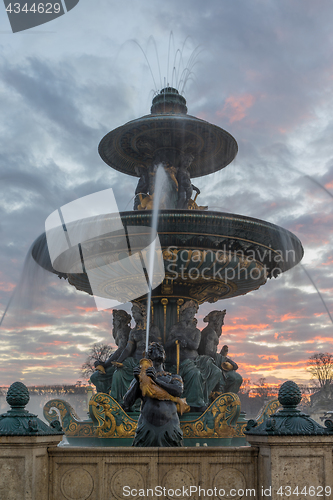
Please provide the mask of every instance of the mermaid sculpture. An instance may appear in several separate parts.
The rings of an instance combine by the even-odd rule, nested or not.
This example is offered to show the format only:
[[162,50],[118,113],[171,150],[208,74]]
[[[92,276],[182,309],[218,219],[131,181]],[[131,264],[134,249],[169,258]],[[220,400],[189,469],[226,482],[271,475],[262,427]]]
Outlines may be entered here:
[[179,398],[183,390],[183,385],[181,377],[164,371],[165,352],[163,346],[154,342],[148,346],[147,358],[141,359],[140,366],[134,367],[134,379],[124,397],[123,407],[126,412],[139,397],[142,401],[141,409],[133,445],[139,447],[179,447],[183,445],[182,438],[182,433],[177,412],[177,404],[182,412],[187,409],[186,401]]

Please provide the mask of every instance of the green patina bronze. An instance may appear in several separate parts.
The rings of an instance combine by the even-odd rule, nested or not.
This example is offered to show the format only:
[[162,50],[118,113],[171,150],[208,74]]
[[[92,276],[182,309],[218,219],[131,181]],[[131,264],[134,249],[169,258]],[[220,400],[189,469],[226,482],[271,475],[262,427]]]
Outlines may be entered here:
[[[126,413],[122,408],[109,394],[97,393],[91,399],[89,405],[89,412],[90,418],[85,420],[80,419],[71,405],[67,402],[60,399],[54,399],[47,402],[44,407],[43,412],[45,420],[51,423],[60,415],[61,424],[65,432],[66,437],[70,445],[105,446],[131,446],[134,438],[139,412],[132,412]],[[203,414],[185,413],[179,418],[184,437],[184,446],[193,446],[206,443],[210,446],[245,446],[246,438],[244,433],[247,423],[242,412],[240,414],[240,401],[236,394],[227,393],[215,400]],[[279,401],[275,399],[266,404],[256,419],[258,426],[267,420],[277,409],[280,405]]]
[[[72,407],[66,402],[58,399],[50,400],[44,407],[44,418],[51,423],[57,415],[56,409],[60,414],[61,422],[68,440],[70,444],[105,446],[131,446],[135,433],[140,412],[132,412],[126,413],[118,403],[109,394],[96,393],[89,403],[89,412],[91,419],[87,420],[79,419]],[[202,444],[207,443],[211,446],[229,446],[234,437],[240,438],[245,445],[245,439],[242,431],[243,421],[238,424],[238,419],[240,412],[240,402],[237,394],[227,393],[218,397],[207,409],[204,413],[186,413],[180,416],[180,426],[183,432],[184,446],[196,446],[197,443]]]
[[287,381],[281,385],[279,392],[278,399],[283,408],[273,414],[266,420],[259,425],[255,420],[249,420],[246,427],[245,434],[267,436],[284,436],[288,435],[293,436],[329,435],[333,434],[333,420],[325,420],[325,428],[320,425],[304,413],[296,408],[301,401],[302,397],[301,392],[297,384],[292,381]]
[[129,122],[108,133],[101,141],[99,145],[99,153],[104,162],[114,169],[133,176],[137,176],[135,166],[139,164],[149,166],[156,155],[166,155],[173,165],[177,166],[181,153],[190,154],[194,157],[189,169],[191,178],[199,177],[219,170],[227,166],[235,157],[238,151],[237,142],[230,134],[221,128],[205,121],[187,114],[186,100],[178,94],[176,89],[168,87],[162,90],[153,100],[150,114]]
[[25,407],[28,403],[30,399],[29,393],[27,388],[22,382],[15,382],[10,387],[7,393],[6,400],[11,407],[11,409],[5,413],[0,415],[0,436],[36,436],[59,435],[65,434],[63,433],[60,422],[56,419],[52,419],[49,426],[42,422],[36,415],[25,410]]

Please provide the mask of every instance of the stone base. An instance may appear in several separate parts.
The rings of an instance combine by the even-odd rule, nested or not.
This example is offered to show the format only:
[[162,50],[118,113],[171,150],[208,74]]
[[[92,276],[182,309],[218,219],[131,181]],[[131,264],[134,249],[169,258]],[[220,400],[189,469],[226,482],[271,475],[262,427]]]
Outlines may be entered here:
[[[289,500],[304,500],[321,497],[333,499],[333,471],[332,456],[333,436],[271,436],[247,435],[247,441],[252,445],[259,448],[258,465],[258,491],[260,500],[280,500],[288,497]],[[325,495],[325,486],[327,490],[332,492]]]
[[49,447],[55,447],[62,439],[61,435],[53,436],[0,436],[0,500],[48,500],[48,493],[49,458],[48,453]]
[[[49,500],[73,500],[128,499],[145,498],[154,499],[158,498],[201,499],[210,497],[223,500],[245,498],[245,491],[249,490],[246,498],[257,499],[257,449],[252,447],[228,448],[122,448],[60,448],[49,450],[51,477]],[[199,487],[207,491],[199,492]],[[158,495],[158,487],[163,494]]]

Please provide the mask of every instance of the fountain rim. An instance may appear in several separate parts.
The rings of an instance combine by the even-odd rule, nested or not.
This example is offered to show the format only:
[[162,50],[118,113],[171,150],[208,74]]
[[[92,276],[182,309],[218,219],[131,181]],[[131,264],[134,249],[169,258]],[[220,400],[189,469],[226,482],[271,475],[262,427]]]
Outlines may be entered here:
[[[169,119],[175,124],[182,122],[183,129],[187,125],[195,125],[211,132],[215,131],[215,137],[223,138],[224,142],[222,152],[220,150],[212,156],[217,158],[213,168],[209,168],[199,165],[202,169],[196,168],[196,160],[200,157],[200,153],[196,156],[195,151],[189,150],[195,157],[194,161],[189,168],[191,178],[202,177],[218,171],[229,165],[235,158],[238,152],[238,144],[235,138],[223,128],[195,116],[176,113],[164,113],[162,114],[150,114],[137,118],[117,127],[106,134],[101,140],[98,146],[98,151],[100,156],[105,163],[113,169],[134,177],[138,177],[131,165],[138,164],[149,166],[152,160],[150,157],[144,158],[142,153],[138,154],[139,159],[135,160],[133,159],[129,160],[129,156],[124,156],[121,143],[124,134],[136,129],[137,130],[155,124],[155,128],[150,130],[156,130],[158,124],[166,124]],[[208,152],[201,162],[203,164],[208,161],[209,155]],[[136,152],[136,144],[133,145],[133,139],[131,139],[132,152]],[[170,145],[169,147],[180,154],[181,150]],[[113,149],[111,157],[110,153],[110,142]],[[149,128],[143,132],[149,134]],[[216,154],[219,153],[221,160]],[[163,149],[163,147],[157,149]]]
[[[193,222],[198,222],[199,218],[213,221],[217,224],[227,221],[231,221],[243,224],[249,229],[255,227],[273,231],[277,234],[282,234],[290,238],[293,242],[293,248],[296,248],[299,255],[297,262],[290,266],[286,266],[282,272],[289,270],[300,262],[304,255],[304,250],[301,242],[295,234],[288,230],[275,224],[248,216],[223,212],[193,210],[160,210],[159,218],[159,222],[167,217],[183,218],[184,223],[188,217]],[[238,234],[222,235],[217,232],[208,232],[196,233],[189,230],[169,231],[164,231],[159,226],[158,231],[159,236],[166,235],[186,234],[195,237],[215,237],[213,238],[223,237],[227,239],[258,245],[262,248],[274,250],[269,243],[265,244],[255,240],[242,237]],[[141,224],[128,224],[129,227],[148,227],[152,217],[152,210],[144,211],[130,211],[117,213],[102,214],[101,217],[105,217],[120,216],[123,222],[126,223],[130,221],[141,220]],[[46,235],[44,231],[42,234],[38,236],[32,245],[31,250],[31,254],[35,261],[45,269],[61,277],[67,277],[53,269],[50,260],[44,267],[38,259],[38,253],[47,248]],[[90,218],[86,218],[83,222],[89,224]],[[166,224],[173,224],[168,220]],[[275,252],[282,250],[278,248]],[[47,251],[47,256],[49,261],[49,256]],[[146,218],[147,224],[144,223]],[[163,249],[166,246],[162,245]]]

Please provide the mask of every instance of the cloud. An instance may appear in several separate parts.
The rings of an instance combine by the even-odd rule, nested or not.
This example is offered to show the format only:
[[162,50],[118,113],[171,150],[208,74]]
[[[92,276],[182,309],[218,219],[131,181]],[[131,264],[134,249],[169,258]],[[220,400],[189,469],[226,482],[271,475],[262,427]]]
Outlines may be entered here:
[[216,112],[217,116],[222,117],[220,118],[227,117],[230,123],[237,121],[243,120],[247,114],[248,109],[252,107],[255,101],[255,96],[248,94],[236,96],[229,96],[226,100],[222,110]]
[[[82,2],[71,14],[53,22],[54,33],[1,37],[0,83],[1,133],[3,146],[0,155],[0,307],[4,311],[24,268],[21,284],[0,332],[1,360],[1,384],[8,384],[19,378],[29,383],[75,382],[89,346],[96,341],[111,342],[111,314],[93,311],[93,298],[75,290],[64,281],[41,270],[24,267],[25,257],[32,243],[43,231],[45,218],[57,208],[82,196],[112,187],[120,210],[131,209],[136,180],[113,170],[102,162],[97,152],[98,143],[108,131],[149,112],[152,90],[156,91],[182,67],[174,54],[188,36],[182,52],[185,65],[195,49],[201,50],[185,90],[189,112],[228,130],[238,140],[239,152],[235,161],[220,172],[197,179],[196,185],[201,189],[200,204],[268,221],[293,231],[301,240],[305,250],[304,265],[320,291],[329,309],[333,313],[332,278],[333,148],[331,34],[333,12],[329,4],[322,1],[320,10],[311,0],[274,2],[257,0],[252,3],[188,0],[151,4],[127,2],[115,5],[107,0],[101,0],[99,8],[92,11],[89,5]],[[308,379],[305,362],[310,353],[332,349],[332,325],[320,297],[302,268],[297,267],[246,296],[201,306],[198,315],[200,328],[206,326],[201,319],[212,309],[228,309],[220,347],[227,341],[243,375],[255,378],[262,374],[272,381],[289,378]],[[155,88],[146,60],[132,39],[138,40],[146,53],[156,82]],[[174,35],[175,51],[172,42],[168,66],[168,46],[171,29]],[[150,35],[154,36],[159,54],[158,59]]]

